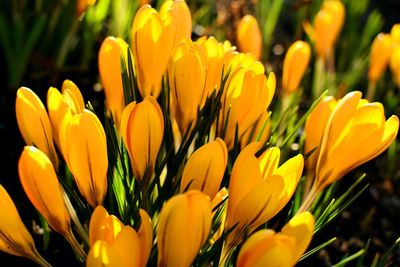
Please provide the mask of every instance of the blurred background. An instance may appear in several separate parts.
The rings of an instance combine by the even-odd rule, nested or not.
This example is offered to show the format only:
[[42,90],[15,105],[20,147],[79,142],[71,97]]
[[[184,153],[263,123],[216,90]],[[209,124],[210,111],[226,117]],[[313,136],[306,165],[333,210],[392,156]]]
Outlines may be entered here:
[[[60,88],[65,78],[74,81],[81,90],[85,100],[91,102],[97,114],[102,116],[104,108],[104,97],[98,75],[97,54],[102,41],[109,35],[122,37],[129,42],[129,34],[134,15],[140,5],[149,3],[158,8],[163,1],[113,0],[82,1],[68,0],[0,0],[0,147],[2,151],[0,163],[0,182],[8,191],[15,202],[23,220],[34,236],[37,247],[44,257],[56,266],[76,265],[73,252],[60,236],[52,235],[49,241],[42,240],[39,217],[21,190],[17,172],[17,163],[24,144],[18,129],[15,114],[15,104],[16,90],[22,86],[30,87],[44,102],[49,86]],[[337,240],[315,256],[299,264],[303,266],[331,266],[347,254],[354,253],[370,242],[367,262],[372,262],[374,257],[385,252],[400,235],[400,168],[398,139],[389,151],[369,163],[364,165],[342,180],[339,187],[348,188],[360,172],[367,172],[368,189],[334,221],[313,239],[319,244],[335,236]],[[235,46],[235,31],[237,23],[245,14],[252,14],[257,18],[263,30],[263,49],[262,60],[268,71],[274,71],[280,78],[285,52],[296,39],[308,40],[302,26],[304,21],[311,21],[321,4],[322,0],[186,0],[192,14],[194,39],[203,35],[213,35],[220,41],[227,39]],[[372,41],[379,32],[389,32],[395,23],[400,23],[400,2],[396,0],[343,0],[346,7],[346,20],[336,46],[336,76],[335,85],[338,89],[338,98],[351,90],[359,90],[365,93],[367,88],[368,57]],[[386,71],[377,85],[376,101],[384,103],[386,114],[400,114],[399,91],[394,82],[390,71]],[[0,252],[0,261],[9,260],[15,266],[35,266],[28,261]],[[302,84],[305,92],[311,88],[313,67],[311,63]],[[400,251],[397,247],[391,260],[394,266],[400,266]],[[304,96],[300,107],[307,110],[312,100]],[[278,82],[276,96],[280,95],[280,86]]]

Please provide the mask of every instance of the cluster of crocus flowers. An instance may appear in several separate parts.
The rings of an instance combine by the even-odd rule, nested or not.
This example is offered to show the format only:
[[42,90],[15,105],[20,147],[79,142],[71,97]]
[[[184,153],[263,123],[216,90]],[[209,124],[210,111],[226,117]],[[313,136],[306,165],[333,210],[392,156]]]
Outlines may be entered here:
[[327,186],[340,179],[347,173],[362,164],[376,157],[386,150],[395,139],[399,128],[399,120],[397,116],[393,115],[386,120],[384,113],[384,109],[381,103],[375,102],[371,103],[366,100],[361,98],[361,92],[356,91],[349,93],[341,99],[336,101],[330,97],[323,100],[310,115],[306,124],[306,153],[313,149],[317,148],[315,155],[310,158],[311,162],[306,165],[310,168],[315,167],[315,178],[311,189],[303,205],[303,210],[309,207],[317,194]]

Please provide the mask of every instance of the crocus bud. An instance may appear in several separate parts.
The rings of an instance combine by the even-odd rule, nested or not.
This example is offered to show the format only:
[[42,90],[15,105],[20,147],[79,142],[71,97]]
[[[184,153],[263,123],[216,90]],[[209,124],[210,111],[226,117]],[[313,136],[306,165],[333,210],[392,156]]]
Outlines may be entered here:
[[211,227],[212,216],[211,211],[211,205],[209,197],[197,190],[192,190],[182,194],[176,195],[169,199],[160,212],[157,233],[158,261],[158,266],[163,267],[174,266],[189,267],[192,263],[202,246],[208,237]]
[[191,14],[189,8],[184,0],[167,0],[161,5],[160,13],[161,17],[171,16],[174,26],[175,34],[174,43],[174,47],[181,39],[190,39],[192,31],[192,23]]
[[268,78],[264,75],[264,66],[259,62],[255,62],[247,67],[240,65],[233,70],[230,74],[224,88],[225,92],[222,101],[222,108],[220,113],[219,136],[223,138],[227,145],[228,149],[232,149],[234,145],[235,133],[236,125],[238,129],[239,142],[243,135],[256,121],[260,116],[268,107],[272,99],[275,89],[275,75],[271,72]]
[[58,181],[53,165],[47,156],[40,150],[32,146],[26,146],[21,154],[18,165],[19,176],[23,188],[26,194],[34,206],[45,219],[53,230],[65,236],[68,236],[70,231],[70,217],[64,203],[62,188]]
[[377,102],[370,103],[366,100],[361,98],[361,92],[355,91],[349,93],[338,102],[331,115],[325,127],[324,133],[320,145],[320,149],[316,171],[316,177],[314,186],[314,190],[319,191],[328,185],[336,181],[342,177],[348,172],[360,165],[374,158],[386,150],[395,139],[399,128],[399,120],[396,115],[392,115],[389,119],[385,120],[384,110],[383,105]]
[[29,258],[42,266],[50,266],[40,255],[37,251],[32,237],[28,231],[23,223],[15,206],[14,203],[2,185],[0,185],[0,201],[2,208],[0,215],[0,250],[13,255]]
[[336,99],[331,96],[327,96],[321,100],[310,114],[307,119],[305,125],[305,135],[306,135],[304,151],[305,154],[309,153],[313,150],[315,151],[307,158],[306,163],[307,170],[311,173],[315,173],[318,158],[320,151],[320,146],[327,123],[329,118],[337,104]]
[[299,41],[295,41],[289,48],[284,60],[283,69],[283,74],[282,83],[284,92],[288,95],[296,91],[300,83],[305,71],[307,68],[310,58],[310,47],[307,42]]
[[70,80],[64,80],[62,88],[62,93],[55,88],[54,87],[50,87],[47,93],[47,105],[49,116],[51,123],[54,136],[53,137],[59,149],[62,150],[59,142],[59,130],[64,117],[65,115],[70,116],[76,114],[82,113],[84,106],[84,101],[80,91],[76,85]]
[[104,130],[97,116],[92,112],[86,109],[81,113],[68,118],[64,118],[60,131],[60,142],[65,161],[72,173],[81,194],[92,207],[102,204],[107,188],[107,172],[108,166],[106,138]]
[[171,91],[172,102],[174,103],[172,112],[178,124],[182,136],[190,129],[189,126],[194,124],[197,118],[197,112],[203,100],[207,97],[207,93],[205,90],[205,85],[206,71],[204,50],[199,44],[195,43],[188,39],[184,39],[177,45],[172,53],[168,68],[168,78]]
[[394,50],[390,59],[390,67],[393,74],[394,79],[397,86],[400,87],[400,46],[397,46]]
[[99,74],[104,88],[107,110],[112,113],[114,119],[115,125],[119,126],[120,119],[122,111],[125,105],[122,79],[121,72],[122,74],[121,65],[122,58],[124,56],[127,64],[127,60],[128,44],[122,39],[109,36],[105,39],[100,47],[98,59]]
[[261,57],[262,49],[262,36],[261,31],[256,18],[251,15],[246,15],[240,20],[237,26],[236,33],[236,38],[239,49],[241,52],[253,54],[258,61]]
[[390,57],[392,53],[392,43],[391,38],[389,34],[380,33],[374,40],[371,46],[370,57],[368,77],[369,81],[375,84],[380,78],[387,67],[390,61]]
[[[140,210],[140,215],[142,219],[141,229],[148,229],[150,226],[150,233],[146,230],[141,230],[147,233],[141,237],[146,237],[146,240],[141,240],[140,229],[138,234],[132,227],[123,225],[123,224],[117,217],[108,214],[108,212],[101,206],[97,206],[92,215],[89,226],[89,236],[91,249],[88,255],[86,266],[110,266],[133,267],[143,267],[146,265],[151,247],[151,242],[149,247],[147,243],[149,237],[152,238],[152,231],[150,218],[144,210]],[[146,243],[145,247],[142,246]]]
[[275,266],[290,267],[295,265],[307,248],[312,238],[315,221],[313,216],[308,212],[303,212],[292,218],[282,229],[280,233],[276,233],[272,230],[268,229],[264,229],[257,232],[249,237],[240,249],[236,266],[239,267],[268,266]]
[[184,190],[195,189],[199,190],[207,194],[212,200],[218,191],[226,168],[228,155],[226,146],[223,140],[218,137],[216,140],[204,145],[199,148],[191,155],[184,168],[180,188],[182,193]]
[[164,118],[160,107],[154,97],[148,96],[140,103],[132,102],[125,108],[122,114],[121,125],[121,134],[131,159],[132,168],[136,178],[141,182],[145,176],[150,178],[154,170],[157,157],[162,142],[164,131]]
[[147,5],[140,8],[136,14],[133,23],[131,32],[132,34],[132,49],[135,61],[135,67],[138,83],[140,93],[142,97],[151,95],[157,98],[161,91],[161,83],[163,74],[166,70],[171,51],[173,49],[174,41],[174,25],[170,16],[161,17],[159,13],[154,9]]
[[292,196],[295,190],[302,173],[304,161],[302,155],[298,155],[288,160],[282,165],[278,167],[280,156],[280,152],[279,148],[274,147],[267,150],[260,156],[256,158],[257,151],[261,148],[261,144],[255,142],[250,144],[241,151],[234,164],[231,175],[229,186],[229,195],[227,217],[225,228],[228,232],[235,224],[235,227],[228,237],[227,241],[230,247],[236,245],[242,240],[244,231],[251,232],[277,214],[287,203]]
[[27,145],[33,145],[37,147],[46,154],[53,164],[56,169],[58,168],[58,158],[53,141],[53,135],[50,121],[43,104],[37,95],[30,89],[25,87],[20,87],[17,92],[16,105],[16,116],[19,128],[24,140]]

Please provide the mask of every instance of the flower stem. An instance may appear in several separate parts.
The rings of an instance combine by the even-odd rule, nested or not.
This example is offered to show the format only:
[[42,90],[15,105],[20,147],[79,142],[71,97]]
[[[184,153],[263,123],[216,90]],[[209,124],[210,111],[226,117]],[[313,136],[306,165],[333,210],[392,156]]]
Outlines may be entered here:
[[81,261],[84,262],[87,256],[86,253],[80,245],[74,236],[71,230],[65,234],[64,235],[64,236],[68,242],[72,247],[77,254]]
[[317,195],[319,194],[320,190],[315,186],[313,186],[309,192],[307,196],[300,207],[296,214],[298,214],[309,209],[313,203]]
[[368,101],[372,102],[374,100],[376,89],[376,82],[369,82],[368,87],[366,99],[367,97]]
[[32,257],[30,257],[32,261],[36,262],[39,265],[43,267],[52,267],[52,265],[45,260],[37,251]]

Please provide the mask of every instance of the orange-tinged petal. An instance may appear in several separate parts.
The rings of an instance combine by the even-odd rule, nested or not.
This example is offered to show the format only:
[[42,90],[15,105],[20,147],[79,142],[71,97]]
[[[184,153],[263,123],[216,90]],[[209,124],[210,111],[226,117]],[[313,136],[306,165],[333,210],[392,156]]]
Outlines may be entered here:
[[100,240],[97,240],[90,250],[86,261],[86,266],[89,267],[119,267],[124,266],[124,264],[123,260],[120,255],[116,252],[110,244],[104,241]]
[[139,209],[139,214],[141,218],[141,223],[140,227],[138,231],[138,235],[139,239],[141,252],[140,259],[139,267],[145,267],[147,263],[152,247],[153,243],[153,231],[151,219],[145,210],[141,209]]
[[112,245],[113,249],[117,252],[120,257],[124,267],[135,267],[139,266],[139,263],[141,255],[141,249],[139,240],[138,235],[132,227],[128,226],[124,226],[121,230],[117,235]]
[[109,215],[101,222],[100,226],[97,231],[97,233],[95,237],[97,238],[96,241],[98,240],[102,240],[107,242],[111,244],[113,243],[116,237],[120,232],[124,226],[120,220],[117,217],[113,215]]
[[64,203],[62,189],[59,183],[54,169],[51,162],[43,152],[32,146],[26,146],[21,155],[19,160],[18,169],[21,183],[24,190],[30,200],[35,207],[42,215],[54,230],[62,234],[67,234],[70,230],[70,218]]
[[76,114],[81,113],[85,107],[83,98],[81,92],[74,82],[70,80],[66,80],[63,82],[62,89],[62,93],[68,106],[71,108],[73,113]]
[[175,30],[175,39],[174,44],[177,44],[181,40],[185,38],[190,39],[192,30],[192,23],[191,14],[189,8],[184,0],[166,0],[162,5],[160,10],[160,14],[162,17],[167,16],[172,16],[173,23]]
[[49,116],[50,122],[51,120],[52,129],[54,136],[53,135],[54,140],[59,148],[62,149],[60,148],[59,133],[59,129],[62,122],[62,120],[66,112],[68,112],[68,108],[69,108],[62,95],[56,88],[52,87],[50,87],[47,93],[47,105]]
[[394,77],[395,82],[399,88],[400,86],[400,43],[399,45],[393,52],[390,59],[390,67]]
[[380,33],[376,37],[373,42],[371,46],[370,57],[368,77],[371,82],[376,83],[380,78],[388,65],[390,61],[390,57],[392,53],[392,42],[391,38],[389,34]]
[[89,234],[90,246],[93,246],[96,241],[100,239],[99,235],[98,237],[99,230],[101,227],[105,218],[109,216],[108,212],[107,211],[104,207],[99,205],[95,209],[92,214],[91,217],[89,225]]
[[257,60],[261,58],[262,46],[262,38],[261,31],[256,18],[250,15],[246,15],[240,20],[237,26],[236,33],[236,39],[238,43],[239,50],[242,52],[247,53],[247,52],[252,53]]

